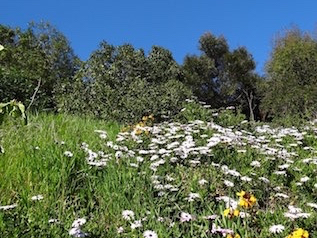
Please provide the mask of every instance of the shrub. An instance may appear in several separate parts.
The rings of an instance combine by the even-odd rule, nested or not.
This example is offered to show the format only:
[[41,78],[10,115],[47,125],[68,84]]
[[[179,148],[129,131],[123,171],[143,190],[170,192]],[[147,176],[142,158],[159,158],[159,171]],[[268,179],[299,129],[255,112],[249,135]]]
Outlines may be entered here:
[[225,127],[232,126],[237,126],[241,124],[241,122],[245,120],[246,118],[247,117],[243,114],[242,114],[240,109],[232,108],[230,107],[225,110],[221,110],[219,111],[217,116],[213,119],[215,123]]
[[213,120],[212,119],[212,110],[209,109],[204,107],[202,104],[196,101],[191,99],[187,99],[186,102],[183,103],[183,108],[175,118],[177,120],[183,123],[196,120],[209,121]]
[[[114,120],[124,123],[135,123],[145,115],[154,114],[156,119],[159,120],[175,115],[181,109],[183,100],[191,96],[190,90],[184,86],[184,84],[178,80],[179,67],[173,59],[168,51],[159,47],[154,47],[148,57],[144,54],[143,50],[136,50],[130,45],[126,45],[115,47],[103,42],[98,50],[93,53],[90,58],[81,68],[77,73],[75,77],[75,84],[70,84],[66,87],[64,95],[59,98],[59,104],[60,110],[69,112],[78,113],[91,114],[98,118],[109,120]],[[163,74],[165,79],[161,78]],[[164,64],[160,63],[164,60]]]

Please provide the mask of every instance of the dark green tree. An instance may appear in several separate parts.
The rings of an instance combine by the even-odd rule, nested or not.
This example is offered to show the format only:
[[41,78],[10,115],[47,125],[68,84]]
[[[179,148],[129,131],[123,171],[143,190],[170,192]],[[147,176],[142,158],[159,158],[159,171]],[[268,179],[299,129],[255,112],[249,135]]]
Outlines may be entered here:
[[279,117],[295,115],[303,117],[304,116],[310,116],[316,111],[317,107],[317,41],[309,33],[303,32],[297,28],[293,28],[286,31],[278,37],[277,37],[269,60],[266,68],[268,83],[263,100],[263,108],[266,110]]
[[240,47],[232,51],[226,58],[226,65],[227,77],[223,77],[222,83],[223,95],[227,95],[227,101],[240,104],[243,108],[247,108],[250,121],[254,121],[255,117],[254,111],[259,105],[258,85],[262,79],[259,75],[255,73],[255,68],[256,66],[252,56],[245,47]]
[[191,95],[190,93],[182,83],[178,81],[180,68],[173,58],[171,53],[167,50],[158,46],[154,46],[147,57],[142,49],[135,49],[132,45],[126,44],[121,46],[115,47],[103,41],[97,50],[93,52],[90,58],[82,67],[75,76],[76,83],[76,87],[70,95],[85,95],[80,103],[71,96],[66,96],[64,106],[60,109],[68,111],[76,111],[77,104],[81,104],[82,112],[92,114],[100,118],[106,119],[117,120],[123,122],[135,122],[145,115],[153,114],[157,117],[176,114],[181,108],[181,102]]
[[257,106],[256,93],[257,83],[261,78],[254,72],[255,68],[255,63],[251,54],[243,47],[230,51],[226,40],[223,36],[217,37],[210,33],[206,33],[199,39],[201,55],[199,56],[186,56],[183,66],[184,80],[185,84],[191,88],[198,99],[206,102],[215,107],[234,105],[242,106],[248,112],[250,120],[254,120],[254,111]]
[[18,28],[14,29],[4,25],[0,25],[1,44],[6,48],[0,53],[0,75],[1,79],[0,92],[0,101],[8,101],[12,99],[16,99],[30,106],[31,104],[37,108],[56,108],[56,97],[61,93],[62,86],[72,80],[74,74],[78,68],[80,62],[73,52],[65,36],[48,23],[31,23],[25,31]]

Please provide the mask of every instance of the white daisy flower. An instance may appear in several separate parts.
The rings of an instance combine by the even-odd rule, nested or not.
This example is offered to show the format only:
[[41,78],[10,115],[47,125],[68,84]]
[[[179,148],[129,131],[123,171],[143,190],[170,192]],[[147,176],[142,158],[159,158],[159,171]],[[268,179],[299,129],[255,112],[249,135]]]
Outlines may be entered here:
[[230,181],[226,180],[224,180],[224,184],[228,187],[234,187],[234,183]]
[[82,232],[80,228],[75,227],[71,229],[70,228],[69,235],[75,236],[73,237],[79,238],[88,236],[88,234],[83,232]]
[[118,228],[117,229],[117,233],[120,234],[124,232],[124,228],[122,226]]
[[197,193],[190,193],[186,199],[184,199],[190,202],[194,201],[196,198],[200,198],[200,195]]
[[261,167],[261,163],[258,161],[252,161],[250,165],[253,167]]
[[143,234],[144,238],[158,238],[158,236],[156,232],[149,230],[145,230]]
[[304,178],[303,176],[300,180],[300,182],[306,182],[310,180],[310,178],[306,176]]
[[86,223],[86,219],[84,218],[78,218],[80,219],[76,219],[72,224],[72,227],[78,228]]
[[138,220],[134,221],[131,225],[131,229],[133,230],[137,228],[142,227],[142,223],[141,220]]
[[14,204],[10,205],[0,206],[0,210],[5,210],[3,211],[8,210],[15,208],[16,206],[17,208],[17,204]]
[[204,179],[202,179],[198,181],[199,185],[203,185],[207,183],[208,183],[208,181]]
[[32,195],[31,200],[35,201],[42,200],[44,197],[41,195],[35,195],[37,196],[33,196]]
[[64,154],[65,156],[70,158],[73,157],[73,153],[69,151],[65,151]]
[[192,220],[193,218],[194,217],[190,214],[185,212],[182,212],[180,217],[180,221],[183,222],[187,222]]
[[272,225],[269,229],[270,232],[274,234],[283,232],[285,228],[285,226],[279,224],[277,225]]
[[135,215],[133,211],[129,210],[125,210],[123,211],[122,212],[122,216],[124,219],[129,221],[130,220],[134,219],[134,215]]
[[316,208],[317,210],[317,204],[315,203],[307,203],[307,205],[313,208]]

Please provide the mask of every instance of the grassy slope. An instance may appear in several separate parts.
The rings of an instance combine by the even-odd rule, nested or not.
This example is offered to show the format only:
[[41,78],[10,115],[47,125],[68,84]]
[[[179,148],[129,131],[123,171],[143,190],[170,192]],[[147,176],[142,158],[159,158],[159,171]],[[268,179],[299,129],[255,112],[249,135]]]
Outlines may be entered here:
[[[18,128],[14,126],[2,128],[4,132],[3,145],[6,154],[0,156],[0,205],[18,203],[18,208],[9,213],[0,213],[0,233],[6,235],[1,237],[42,237],[67,237],[68,229],[75,218],[86,215],[92,211],[98,210],[101,205],[105,208],[110,200],[98,197],[99,195],[94,189],[106,181],[111,181],[108,186],[116,186],[116,182],[105,173],[90,170],[86,163],[84,153],[78,148],[83,141],[96,148],[100,145],[100,140],[94,129],[107,130],[109,136],[112,140],[120,129],[117,124],[63,115],[41,115],[30,117],[30,124],[25,127]],[[48,221],[52,218],[61,220],[62,224],[48,226]],[[38,202],[30,200],[31,196],[42,194],[44,199]],[[71,158],[64,156],[64,151],[70,151],[75,154]],[[61,145],[63,140],[65,144]]]
[[[162,237],[188,237],[207,236],[205,231],[210,227],[211,223],[203,218],[204,215],[218,214],[220,218],[215,222],[223,227],[230,227],[246,237],[271,237],[267,229],[271,225],[281,223],[286,226],[286,231],[274,237],[284,237],[296,227],[302,227],[310,230],[311,235],[316,234],[315,226],[316,216],[313,209],[308,210],[314,214],[311,218],[292,223],[283,218],[283,213],[289,203],[304,206],[306,202],[313,202],[316,197],[316,190],[311,190],[311,187],[295,187],[294,182],[307,174],[312,177],[310,184],[316,183],[314,165],[303,167],[303,172],[288,171],[295,177],[286,178],[272,174],[283,161],[271,161],[266,159],[267,155],[261,155],[249,146],[236,148],[225,143],[213,149],[213,156],[200,156],[201,166],[191,167],[186,160],[173,165],[167,162],[154,173],[148,166],[152,163],[148,157],[138,168],[131,167],[130,163],[135,163],[135,156],[117,161],[113,158],[104,169],[88,166],[86,160],[87,154],[80,148],[82,141],[87,143],[94,152],[116,153],[105,145],[107,140],[100,138],[94,130],[99,129],[107,131],[110,140],[114,140],[120,128],[117,124],[63,115],[42,115],[30,117],[30,125],[18,128],[14,126],[0,128],[5,129],[2,143],[6,153],[0,156],[0,205],[17,203],[17,208],[6,211],[0,211],[0,237],[69,237],[68,232],[75,218],[84,217],[88,220],[83,229],[93,237],[117,237],[116,228],[123,226],[125,230],[123,237],[141,237],[144,230],[155,230]],[[259,201],[255,209],[247,212],[252,214],[251,218],[243,219],[227,219],[221,216],[224,209],[224,204],[215,200],[217,196],[226,195],[236,199],[236,192],[241,190],[252,191]],[[136,214],[136,219],[146,218],[141,229],[131,230],[129,222],[122,219],[121,212],[126,209],[133,210]],[[252,182],[244,182],[237,178],[222,173],[219,167],[211,166],[211,162],[228,165],[230,169],[235,169],[242,174],[253,178]],[[160,197],[151,177],[153,174],[160,175],[161,184],[172,184],[180,189]],[[200,138],[200,134],[207,134],[209,138],[214,132],[197,128],[198,134],[193,132],[195,141],[203,146],[205,139]],[[181,211],[195,215],[195,221],[187,223],[178,222]],[[299,148],[295,149],[300,155],[292,166],[302,166],[298,159],[313,156],[308,152]],[[276,187],[282,185],[282,192],[289,194],[291,199],[282,199],[274,197]],[[199,193],[201,198],[189,203],[186,199],[191,192]],[[144,145],[130,142],[131,148],[148,148],[149,144],[145,136]],[[236,185],[232,189],[224,186],[224,179],[232,180]],[[257,169],[250,167],[250,163],[255,160],[261,161],[262,167]],[[257,180],[258,176],[265,176],[272,182],[268,185]],[[32,201],[31,197],[40,194],[44,197],[42,201]],[[202,186],[197,183],[201,179],[207,179],[207,184]],[[75,156],[69,157],[64,155],[64,151],[71,151]],[[307,143],[311,146],[316,146],[316,141],[312,138]],[[58,219],[57,223],[48,224],[49,219]],[[293,142],[291,137],[289,143],[285,137],[282,143],[287,144]],[[246,149],[246,153],[238,153],[236,149]],[[171,222],[175,222],[174,228],[169,228]],[[169,181],[169,176],[174,177],[173,181]],[[158,222],[163,216],[165,221]],[[310,192],[304,190],[309,188]]]

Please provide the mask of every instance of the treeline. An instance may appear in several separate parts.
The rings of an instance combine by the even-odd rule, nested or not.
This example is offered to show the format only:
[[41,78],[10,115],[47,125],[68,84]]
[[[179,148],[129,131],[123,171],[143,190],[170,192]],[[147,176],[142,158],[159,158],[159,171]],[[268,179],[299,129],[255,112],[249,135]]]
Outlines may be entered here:
[[310,119],[315,117],[317,102],[317,41],[312,35],[293,28],[284,32],[276,39],[271,55],[267,62],[265,76],[258,75],[255,71],[256,66],[252,56],[244,46],[231,50],[225,38],[208,33],[202,35],[199,41],[200,55],[187,55],[182,65],[177,64],[169,50],[159,46],[153,46],[148,55],[141,49],[137,49],[129,44],[114,46],[103,41],[86,62],[82,62],[76,55],[64,35],[48,23],[32,23],[27,29],[23,29],[0,25],[0,44],[4,47],[0,52],[0,103],[16,99],[22,102],[31,110],[49,110],[91,115],[104,119],[125,122],[135,122],[144,115],[154,114],[159,119],[171,117],[180,111],[186,98],[194,96],[215,108],[233,106],[241,109],[250,120],[271,120],[275,118],[295,117]]

